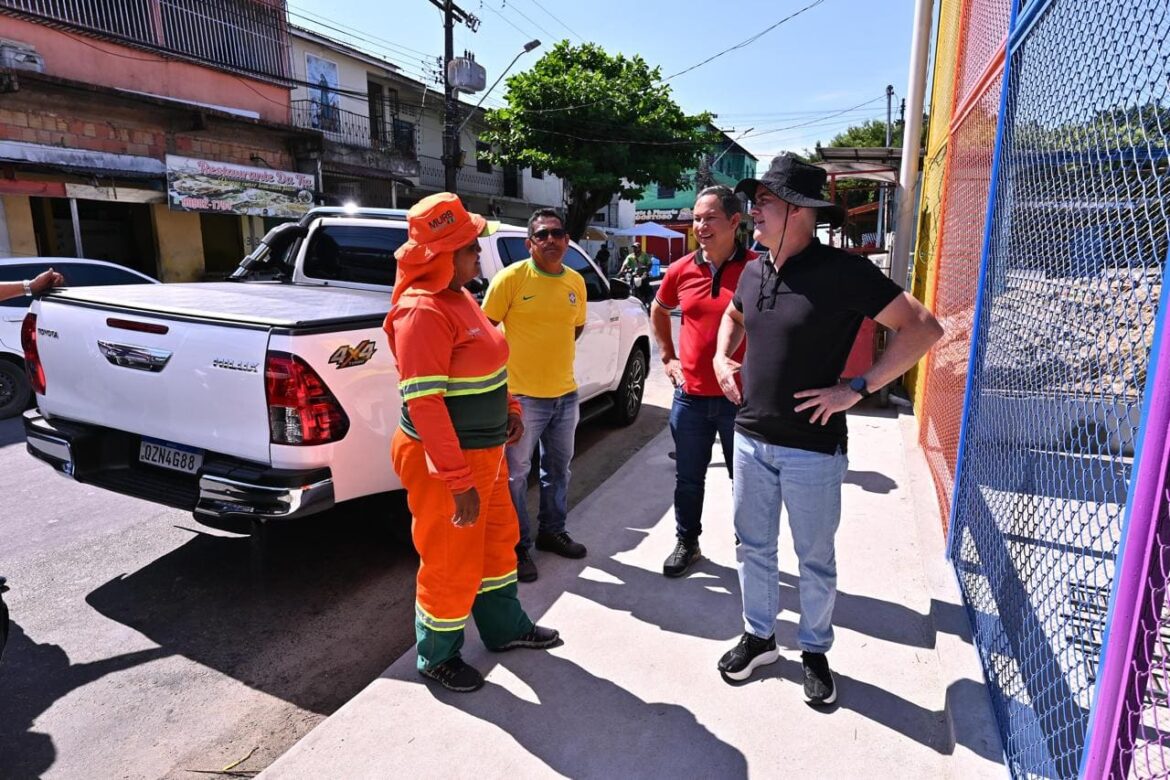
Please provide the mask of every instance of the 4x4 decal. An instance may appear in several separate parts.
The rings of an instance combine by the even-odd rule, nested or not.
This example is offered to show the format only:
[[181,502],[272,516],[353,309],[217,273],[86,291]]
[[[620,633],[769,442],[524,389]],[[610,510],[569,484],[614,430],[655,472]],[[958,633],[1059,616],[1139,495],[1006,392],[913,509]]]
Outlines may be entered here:
[[337,370],[362,365],[369,361],[376,352],[376,346],[373,340],[366,339],[360,342],[355,346],[344,345],[337,348],[328,360],[329,364],[336,364]]

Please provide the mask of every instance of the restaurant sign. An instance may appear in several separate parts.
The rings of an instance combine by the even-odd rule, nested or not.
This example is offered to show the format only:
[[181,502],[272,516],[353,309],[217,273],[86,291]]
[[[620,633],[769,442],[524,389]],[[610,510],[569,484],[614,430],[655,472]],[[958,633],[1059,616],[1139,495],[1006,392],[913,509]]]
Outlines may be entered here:
[[314,177],[309,174],[246,166],[171,155],[167,155],[166,162],[169,205],[176,210],[222,213],[250,216],[300,218],[313,206]]
[[683,208],[679,209],[648,209],[635,211],[635,223],[651,222],[650,221],[661,223],[674,222],[689,222],[693,220],[693,210],[690,208]]

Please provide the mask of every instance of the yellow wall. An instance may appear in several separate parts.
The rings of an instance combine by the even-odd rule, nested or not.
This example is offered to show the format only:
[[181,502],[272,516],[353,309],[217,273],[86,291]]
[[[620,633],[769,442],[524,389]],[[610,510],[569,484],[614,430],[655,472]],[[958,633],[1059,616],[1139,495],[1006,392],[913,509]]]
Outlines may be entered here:
[[199,213],[174,211],[165,204],[153,204],[151,208],[158,244],[159,268],[159,279],[164,282],[185,282],[202,280],[204,272],[204,256]]
[[0,196],[3,205],[9,238],[10,250],[13,256],[37,256],[37,250],[30,201],[27,196],[13,195]]

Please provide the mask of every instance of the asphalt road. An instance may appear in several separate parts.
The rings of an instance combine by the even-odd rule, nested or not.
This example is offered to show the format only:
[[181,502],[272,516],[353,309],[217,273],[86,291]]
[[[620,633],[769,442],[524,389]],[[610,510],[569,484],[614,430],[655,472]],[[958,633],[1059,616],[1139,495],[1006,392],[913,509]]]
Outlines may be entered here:
[[[0,421],[0,573],[8,577],[12,632],[0,669],[0,778],[193,778],[245,759],[234,770],[249,773],[263,769],[315,725],[369,683],[413,644],[413,579],[417,562],[388,506],[374,503],[275,535],[260,554],[251,540],[201,527],[187,514],[62,479],[25,452],[19,421]],[[671,392],[654,355],[644,405],[636,424],[621,430],[590,423],[579,430],[570,499],[572,505],[597,487],[666,425]]]

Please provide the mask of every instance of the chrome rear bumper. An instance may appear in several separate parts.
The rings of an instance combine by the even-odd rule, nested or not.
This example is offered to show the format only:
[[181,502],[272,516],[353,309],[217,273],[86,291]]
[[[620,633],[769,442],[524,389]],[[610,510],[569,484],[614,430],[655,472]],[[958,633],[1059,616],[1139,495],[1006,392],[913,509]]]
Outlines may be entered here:
[[140,463],[137,458],[139,437],[134,434],[58,419],[48,420],[35,409],[24,413],[27,448],[30,454],[47,463],[63,475],[119,493],[191,511],[196,517],[214,525],[215,520],[230,519],[281,520],[305,517],[333,507],[335,502],[334,484],[328,467],[301,471],[271,468],[267,466],[213,453],[206,453],[203,466],[197,475],[171,471]]

